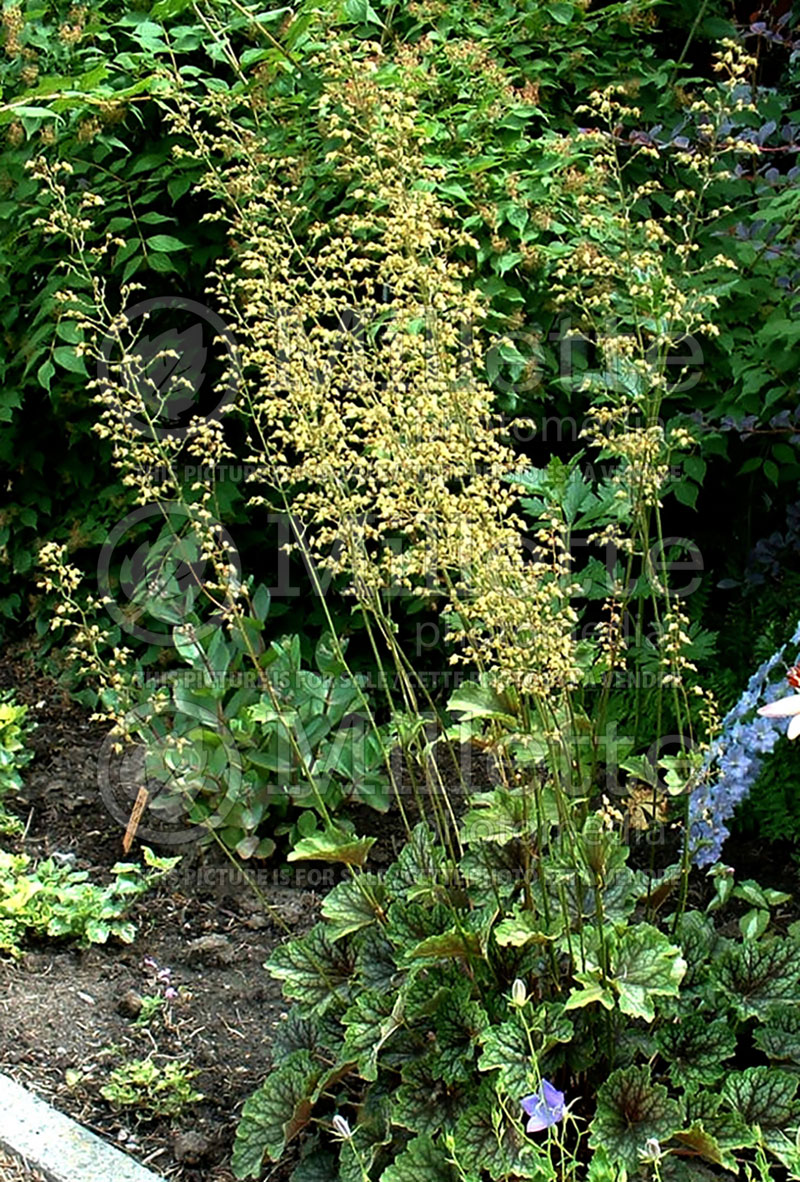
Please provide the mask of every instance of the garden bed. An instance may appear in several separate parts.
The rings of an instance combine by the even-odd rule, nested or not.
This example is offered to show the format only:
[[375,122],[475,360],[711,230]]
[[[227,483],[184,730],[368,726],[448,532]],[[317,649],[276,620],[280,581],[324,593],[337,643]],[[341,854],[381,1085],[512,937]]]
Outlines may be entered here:
[[[221,859],[195,851],[186,853],[173,875],[133,906],[138,935],[131,946],[114,942],[82,949],[54,940],[28,942],[22,960],[0,962],[0,1069],[166,1177],[226,1182],[233,1177],[226,1164],[241,1102],[261,1083],[270,1066],[270,1033],[284,1011],[280,987],[261,967],[268,954],[283,937],[247,884]],[[97,786],[97,754],[106,730],[88,720],[88,712],[69,702],[52,683],[34,675],[27,663],[9,661],[0,672],[0,686],[16,686],[18,699],[29,704],[38,727],[33,736],[36,757],[27,774],[24,796],[11,805],[29,825],[24,840],[5,839],[7,846],[39,858],[60,854],[101,882],[121,855],[121,831],[101,806]],[[188,1059],[200,1072],[192,1083],[206,1097],[176,1118],[141,1120],[136,1111],[118,1112],[99,1093],[114,1065],[149,1056],[159,1063]],[[320,895],[301,886],[272,885],[262,870],[261,887],[270,904],[295,933],[305,930],[316,918]],[[154,994],[155,968],[169,969],[169,983],[178,992],[147,1025],[135,1026],[136,997]]]
[[[272,1036],[285,1013],[280,986],[262,966],[285,935],[280,920],[298,936],[318,921],[321,901],[334,876],[330,868],[282,866],[277,857],[257,869],[259,886],[272,917],[237,868],[212,849],[181,846],[161,852],[184,855],[171,875],[132,906],[138,935],[130,946],[113,941],[84,949],[58,940],[28,940],[22,959],[0,961],[0,1069],[162,1176],[194,1182],[233,1182],[228,1162],[242,1104],[270,1072]],[[23,839],[4,838],[7,847],[36,859],[65,859],[100,883],[109,880],[111,866],[121,857],[122,830],[104,809],[97,785],[98,754],[107,732],[21,656],[8,658],[0,671],[0,689],[13,687],[37,725],[31,741],[37,756],[26,773],[24,794],[10,802],[27,827]],[[185,1061],[198,1072],[192,1082],[204,1098],[172,1116],[147,1114],[135,1108],[119,1109],[100,1094],[115,1066],[148,1057],[160,1065]],[[797,916],[798,870],[788,851],[731,841],[725,857],[737,867],[737,878],[756,877],[761,884],[794,893],[794,898],[776,910],[775,919],[782,929]],[[369,860],[379,869],[393,859],[400,835],[393,813],[370,824],[370,816],[359,817],[359,828],[380,833]],[[178,993],[166,1000],[149,1022],[135,1023],[141,999],[166,990]],[[696,874],[690,891],[697,905],[712,895],[711,882]],[[292,1172],[289,1162],[271,1177],[282,1182]],[[735,916],[727,934],[735,937]]]

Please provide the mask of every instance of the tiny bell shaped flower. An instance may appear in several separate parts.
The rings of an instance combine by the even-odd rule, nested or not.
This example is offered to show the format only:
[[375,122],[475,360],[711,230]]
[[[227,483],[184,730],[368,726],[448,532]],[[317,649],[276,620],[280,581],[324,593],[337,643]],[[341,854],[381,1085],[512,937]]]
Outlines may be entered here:
[[511,1000],[513,1005],[520,1008],[524,1007],[527,1001],[527,993],[525,983],[519,978],[514,980],[511,989]]
[[787,736],[790,740],[800,736],[800,692],[777,700],[760,707],[757,711],[759,715],[767,717],[792,717],[787,732]]

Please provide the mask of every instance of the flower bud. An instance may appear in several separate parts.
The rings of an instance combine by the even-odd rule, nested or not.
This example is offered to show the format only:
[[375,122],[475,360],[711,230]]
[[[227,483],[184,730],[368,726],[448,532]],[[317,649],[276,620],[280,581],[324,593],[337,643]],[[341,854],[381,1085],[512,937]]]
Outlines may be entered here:
[[521,1008],[527,1003],[527,993],[525,984],[519,977],[512,982],[511,995],[512,1004]]
[[660,1143],[658,1139],[650,1137],[646,1140],[644,1148],[640,1154],[640,1160],[647,1163],[652,1163],[659,1162],[664,1156]]
[[335,1133],[344,1140],[350,1140],[352,1137],[352,1132],[348,1121],[342,1115],[337,1114],[332,1117],[332,1126]]

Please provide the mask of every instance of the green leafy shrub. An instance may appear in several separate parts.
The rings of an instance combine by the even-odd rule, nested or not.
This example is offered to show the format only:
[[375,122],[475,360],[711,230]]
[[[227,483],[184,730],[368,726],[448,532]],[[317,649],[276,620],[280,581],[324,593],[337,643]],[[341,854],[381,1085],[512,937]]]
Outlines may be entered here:
[[[233,1166],[238,1177],[260,1177],[264,1160],[279,1161],[288,1146],[301,1146],[293,1178],[398,1179],[491,1180],[651,1176],[654,1160],[665,1178],[710,1178],[715,1166],[741,1177],[759,1146],[791,1172],[800,1167],[794,1135],[799,1116],[796,1023],[800,997],[800,933],[784,934],[771,921],[771,908],[788,898],[714,868],[715,895],[706,910],[675,911],[679,868],[673,866],[657,881],[627,866],[627,853],[600,821],[592,817],[576,839],[558,831],[546,793],[535,808],[522,790],[498,790],[472,798],[460,832],[465,851],[456,868],[423,824],[384,877],[356,870],[325,897],[322,920],[309,934],[280,946],[267,963],[292,1006],[276,1041],[276,1068],[245,1106],[237,1137]],[[544,1078],[562,1088],[573,1111],[546,1132],[526,1135],[521,1100],[539,1091]],[[728,920],[735,900],[748,907],[735,935]],[[537,852],[535,870],[526,861],[532,844]],[[344,1139],[334,1113],[348,1121]]]
[[22,788],[21,770],[33,759],[33,752],[25,745],[34,725],[27,719],[28,707],[15,702],[13,692],[4,692],[0,697],[0,832],[8,834],[21,832],[21,824],[17,818],[7,812],[5,805],[6,798]]
[[[264,621],[257,615],[242,618],[228,640],[221,630],[202,642],[190,636],[191,625],[177,629],[176,648],[195,674],[190,680],[179,671],[163,676],[167,686],[136,701],[136,686],[131,688],[132,707],[119,726],[128,738],[142,746],[147,777],[166,788],[159,804],[167,809],[183,801],[187,824],[204,826],[240,857],[266,857],[276,849],[271,834],[285,832],[299,823],[305,837],[345,804],[363,802],[383,812],[389,807],[385,762],[386,747],[363,713],[364,691],[362,681],[345,679],[325,639],[317,646],[317,670],[302,667],[299,637],[284,637],[265,646],[259,634]],[[266,611],[266,597],[255,593],[254,612]]]
[[[85,610],[77,591],[81,576],[57,547],[44,547],[48,586],[57,577],[63,589],[60,623],[73,625],[74,664],[94,679],[93,700],[99,700],[100,716],[112,720],[101,777],[111,794],[126,761],[139,759],[147,788],[154,839],[168,842],[195,837],[217,841],[241,858],[268,857],[275,849],[274,834],[311,835],[319,823],[330,824],[332,814],[348,803],[365,803],[382,812],[388,808],[389,727],[376,725],[364,677],[349,672],[344,656],[346,644],[326,633],[315,646],[315,670],[304,667],[299,636],[282,637],[267,644],[264,633],[271,602],[267,588],[221,582],[219,590],[177,588],[178,559],[174,553],[157,553],[160,590],[146,602],[172,643],[169,667],[147,673],[126,649],[116,648]],[[227,613],[227,627],[202,612],[209,602]]]
[[76,870],[49,857],[31,868],[31,859],[26,855],[0,851],[0,950],[17,957],[22,954],[20,943],[27,934],[77,939],[84,944],[105,943],[111,936],[129,944],[135,937],[135,925],[125,917],[132,903],[173,868],[179,859],[158,857],[145,847],[144,852],[146,870],[134,863],[118,863],[112,868],[113,880],[107,887],[92,883],[87,872]]

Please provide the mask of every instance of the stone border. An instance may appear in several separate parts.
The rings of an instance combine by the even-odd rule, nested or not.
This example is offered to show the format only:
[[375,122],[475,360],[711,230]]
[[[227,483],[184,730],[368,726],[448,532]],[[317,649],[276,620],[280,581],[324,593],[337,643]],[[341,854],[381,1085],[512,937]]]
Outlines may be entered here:
[[0,1145],[22,1158],[34,1169],[45,1175],[52,1182],[163,1182],[162,1175],[157,1175],[24,1088],[8,1076],[0,1073]]

